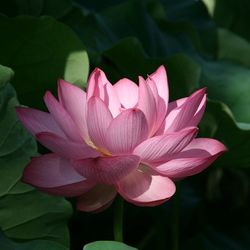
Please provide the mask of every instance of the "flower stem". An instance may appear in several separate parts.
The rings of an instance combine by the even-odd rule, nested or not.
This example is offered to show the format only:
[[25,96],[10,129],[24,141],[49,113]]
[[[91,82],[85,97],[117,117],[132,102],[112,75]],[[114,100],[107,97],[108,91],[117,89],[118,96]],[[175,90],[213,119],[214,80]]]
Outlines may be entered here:
[[123,217],[124,203],[123,199],[119,196],[118,196],[115,201],[114,212],[114,237],[115,241],[122,242],[123,242]]
[[180,210],[180,182],[178,183],[176,183],[176,193],[174,197],[173,198],[172,216],[172,250],[178,250],[179,248],[179,226],[180,220],[179,222]]

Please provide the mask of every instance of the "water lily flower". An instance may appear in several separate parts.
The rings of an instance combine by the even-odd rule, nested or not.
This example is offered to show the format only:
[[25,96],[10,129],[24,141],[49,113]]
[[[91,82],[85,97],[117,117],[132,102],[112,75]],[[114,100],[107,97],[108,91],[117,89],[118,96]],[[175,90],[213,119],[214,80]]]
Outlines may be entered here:
[[127,201],[139,206],[155,206],[163,203],[173,196],[176,191],[174,181],[179,179],[199,173],[207,167],[220,155],[226,150],[224,145],[217,140],[205,138],[196,138],[197,132],[197,125],[201,119],[205,109],[206,97],[205,89],[200,89],[188,97],[169,103],[167,76],[164,66],[160,66],[157,70],[146,79],[139,77],[139,86],[130,80],[125,78],[112,85],[107,79],[104,72],[98,68],[89,76],[87,92],[61,79],[58,84],[58,101],[48,90],[44,97],[44,101],[50,113],[18,106],[17,113],[22,123],[37,139],[40,143],[53,152],[33,158],[23,172],[23,181],[30,184],[43,191],[53,195],[59,195],[69,197],[78,195],[77,208],[83,211],[99,211],[109,206],[117,194],[121,195]]

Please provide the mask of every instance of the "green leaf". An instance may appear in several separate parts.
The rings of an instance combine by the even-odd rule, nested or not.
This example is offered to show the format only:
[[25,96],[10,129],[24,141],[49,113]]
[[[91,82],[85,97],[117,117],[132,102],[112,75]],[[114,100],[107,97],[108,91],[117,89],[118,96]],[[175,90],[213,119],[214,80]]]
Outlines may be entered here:
[[196,49],[204,55],[210,57],[214,57],[217,50],[217,31],[214,22],[210,17],[206,8],[206,7],[202,1],[190,0],[185,0],[177,1],[171,0],[173,1],[161,1],[163,2],[168,20],[176,23],[182,23],[185,28],[183,29],[183,33],[186,33],[191,38],[193,42],[196,46]]
[[0,249],[7,250],[45,250],[43,249],[52,250],[65,250],[69,249],[55,242],[46,240],[38,240],[32,241],[25,243],[16,243],[12,241],[7,238],[1,233],[0,236]]
[[41,106],[43,93],[48,89],[55,91],[57,86],[57,79],[62,78],[83,87],[85,85],[88,74],[88,58],[81,42],[73,32],[66,26],[49,17],[44,17],[38,18],[23,16],[15,18],[9,18],[1,16],[0,21],[1,36],[0,43],[0,63],[12,68],[15,72],[15,76],[13,80],[14,86],[18,93],[21,103],[34,107]]
[[[140,1],[133,0],[129,1],[125,1],[119,4],[107,6],[97,12],[90,11],[79,17],[78,22],[71,23],[69,20],[66,21],[76,32],[87,47],[92,63],[98,64],[99,60],[99,53],[111,48],[117,42],[128,37],[136,37],[142,43],[143,47],[149,56],[165,57],[177,53],[183,53],[184,51],[189,54],[196,55],[195,48],[201,50],[206,54],[214,54],[214,49],[216,41],[216,31],[211,20],[206,12],[206,8],[200,3],[194,3],[195,11],[191,13],[193,22],[188,21],[188,14],[184,21],[182,17],[172,21],[171,16],[167,12],[169,3],[165,4],[165,9],[162,2],[158,1]],[[180,12],[189,12],[184,8],[187,6],[179,5]],[[199,15],[200,11],[206,14],[204,18]],[[212,49],[207,46],[213,44]],[[174,5],[172,9],[177,9]],[[197,32],[197,26],[200,32]],[[212,50],[207,53],[208,49]],[[207,50],[203,49],[204,46]]]
[[48,0],[31,0],[33,1],[27,0],[9,0],[7,1],[1,1],[0,4],[0,8],[2,13],[10,17],[12,17],[20,15],[25,15],[36,16],[47,15],[52,16],[56,18],[60,18],[67,14],[72,8],[73,7],[71,1],[72,0],[56,0],[52,1]]
[[238,126],[232,113],[226,105],[221,102],[213,101],[208,101],[206,111],[203,119],[199,126],[202,137],[214,137],[218,139],[222,142],[228,147],[228,151],[224,154],[217,160],[215,164],[224,167],[235,168],[239,168],[250,167],[250,157],[249,153],[250,143],[250,129],[243,129]]
[[90,243],[84,246],[83,250],[136,250],[136,248],[131,247],[123,243],[112,241],[95,241],[97,242]]
[[237,1],[233,0],[216,0],[214,5],[213,16],[216,23],[219,27],[222,27],[228,29],[237,34],[245,38],[250,41],[250,33],[249,28],[250,24],[249,13],[250,3],[249,1],[241,0]]
[[200,82],[201,82],[201,85],[208,87],[208,94],[211,99],[219,100],[225,103],[229,106],[238,122],[250,123],[250,100],[249,96],[250,90],[250,69],[234,63],[227,61],[220,61],[216,62],[202,61],[203,70]]
[[0,206],[1,210],[0,217],[0,228],[4,231],[5,235],[14,239],[22,240],[47,239],[59,242],[67,246],[69,243],[69,237],[67,227],[67,221],[72,211],[70,203],[63,198],[50,196],[37,191],[30,186],[23,183],[20,180],[24,168],[33,156],[37,155],[37,148],[36,143],[32,136],[27,132],[19,121],[16,115],[15,108],[18,104],[15,92],[12,86],[8,83],[13,73],[10,69],[0,66],[0,115],[1,119],[0,126]]
[[250,44],[247,40],[232,32],[225,29],[219,29],[218,32],[218,47],[219,45],[218,52],[218,59],[228,59],[241,64],[246,67],[250,68],[250,58],[245,55],[250,55]]
[[9,68],[2,65],[0,65],[0,88],[7,83],[11,81],[10,80],[14,75],[14,71],[13,73],[12,69]]

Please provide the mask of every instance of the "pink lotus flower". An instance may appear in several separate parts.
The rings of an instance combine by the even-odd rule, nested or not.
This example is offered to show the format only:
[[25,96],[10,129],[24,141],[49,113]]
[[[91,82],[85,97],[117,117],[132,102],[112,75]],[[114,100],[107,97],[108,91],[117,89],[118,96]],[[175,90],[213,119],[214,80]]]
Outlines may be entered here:
[[110,205],[118,192],[127,201],[139,206],[156,206],[168,200],[175,192],[174,180],[199,173],[207,167],[220,155],[226,150],[224,145],[217,140],[205,138],[195,139],[197,132],[197,126],[204,112],[206,99],[205,89],[200,89],[188,97],[168,103],[168,88],[165,68],[161,66],[145,80],[140,76],[139,81],[139,87],[133,82],[126,78],[122,79],[112,86],[101,69],[95,69],[89,78],[87,92],[63,80],[59,80],[58,89],[59,102],[49,91],[45,93],[44,100],[50,113],[23,107],[17,108],[17,113],[20,119],[27,129],[36,137],[38,141],[53,152],[39,157],[33,158],[26,168],[23,175],[23,181],[32,185],[43,191],[54,195],[71,196],[78,196],[77,209],[84,211],[97,211],[105,208]]

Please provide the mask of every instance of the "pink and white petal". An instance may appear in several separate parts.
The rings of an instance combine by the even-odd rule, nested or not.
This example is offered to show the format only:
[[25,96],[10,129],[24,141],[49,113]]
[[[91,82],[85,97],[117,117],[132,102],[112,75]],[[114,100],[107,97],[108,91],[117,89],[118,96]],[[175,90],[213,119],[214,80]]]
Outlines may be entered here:
[[141,110],[142,110],[146,117],[149,129],[149,134],[151,135],[153,132],[156,121],[157,110],[156,105],[156,101],[153,94],[151,89],[148,84],[146,84],[145,80],[141,77],[139,77],[139,92],[138,103],[137,107]]
[[58,135],[62,137],[66,137],[64,133],[57,124],[54,119],[52,115],[46,112],[40,111],[35,109],[23,107],[17,107],[16,110],[18,117],[25,127],[29,130],[31,134],[35,136],[37,133],[44,132],[50,132]]
[[158,91],[159,97],[159,101],[160,109],[166,111],[168,108],[169,95],[168,84],[167,74],[164,66],[162,65],[153,73],[149,76],[149,79],[152,79],[155,83]]
[[59,80],[58,84],[58,88],[59,100],[62,105],[71,117],[72,119],[75,123],[79,130],[81,135],[84,140],[88,140],[89,138],[87,128],[86,114],[87,110],[87,102],[86,95],[85,91],[84,91],[78,87],[71,84],[63,80]]
[[188,124],[188,126],[197,126],[202,118],[206,107],[206,94],[205,94],[196,112],[193,117]]
[[112,86],[108,81],[104,87],[105,96],[103,100],[107,106],[108,106],[114,118],[115,117],[120,113],[120,111],[121,105],[117,94],[113,86]]
[[[176,117],[181,110],[180,108],[188,99],[189,98],[185,97],[169,103],[167,116],[168,116],[166,120],[165,120],[162,128],[161,129],[161,133],[165,133],[163,132],[167,130],[166,129],[165,127],[167,127],[165,123],[170,124],[172,124],[171,120],[172,121],[174,121]],[[199,123],[204,113],[206,105],[206,94],[205,94],[202,99],[198,108],[192,119],[186,124],[186,127],[191,126],[197,126]]]
[[149,171],[135,170],[133,172],[116,184],[117,191],[125,200],[139,206],[154,206],[159,205],[171,198],[174,194],[176,189],[174,184],[172,180],[166,177],[159,175],[152,175]]
[[109,81],[107,79],[105,74],[101,69],[97,68],[91,73],[91,74],[88,81],[87,92],[87,100],[94,96],[98,97],[103,100],[104,100],[105,96],[104,87]]
[[77,142],[82,142],[83,140],[80,134],[80,132],[76,125],[69,114],[68,113],[63,107],[49,91],[48,90],[45,94],[44,99],[46,105],[51,114],[57,123],[67,136],[70,139]]
[[143,162],[148,162],[148,163],[166,160],[167,159],[172,155],[179,152],[190,143],[191,140],[196,136],[198,129],[195,127],[191,127],[182,130],[178,132],[166,134],[158,136],[153,137],[146,140],[137,146],[133,152],[133,154],[140,156]]
[[166,105],[168,104],[169,94],[168,87],[168,83],[167,74],[164,66],[162,64],[156,71],[149,76],[156,84],[156,86],[158,90],[159,96],[165,101]]
[[206,88],[204,88],[197,91],[187,98],[183,104],[175,109],[174,109],[169,113],[168,114],[165,121],[165,131],[163,132],[172,132],[177,131],[184,128],[185,127],[189,126],[189,125],[197,111],[200,106],[200,105],[202,101],[203,103],[206,90]]
[[88,102],[87,119],[88,130],[91,141],[97,146],[101,148],[106,148],[106,143],[105,139],[107,131],[108,128],[113,119],[112,115],[110,111],[106,105],[100,98],[96,97],[91,97]]
[[87,98],[88,100],[92,97],[95,96],[100,98],[109,108],[111,112],[114,117],[118,115],[120,112],[120,107],[121,107],[119,99],[117,94],[112,85],[108,80],[105,74],[101,69],[97,68],[96,68],[91,75],[88,82]]
[[56,154],[45,154],[45,155],[33,158],[25,169],[23,174],[22,181],[31,185],[41,190],[51,194],[65,196],[77,196],[87,191],[93,187],[94,183],[88,180],[84,177],[77,173],[71,165],[70,161],[60,157]]
[[77,209],[86,212],[99,212],[105,209],[110,205],[112,204],[112,202],[115,198],[117,193],[114,187],[113,186],[103,185],[97,185],[88,192],[78,198],[77,203]]
[[168,104],[168,108],[166,116],[164,119],[164,120],[156,132],[155,135],[160,135],[164,134],[167,129],[167,127],[171,125],[179,112],[180,112],[180,106],[183,105],[188,98],[186,97],[184,98],[178,99]]
[[135,147],[140,143],[147,138],[148,134],[148,127],[146,119],[144,114],[141,110],[133,108],[135,109],[128,109],[124,111],[115,118],[111,123],[106,132],[106,142],[107,148],[111,153],[116,154],[131,154]]
[[148,77],[147,79],[147,83],[150,87],[153,93],[155,99],[156,105],[156,120],[151,134],[155,134],[155,133],[159,128],[162,124],[165,119],[167,112],[167,108],[168,106],[166,102],[159,96],[157,86],[156,88],[156,84],[152,78]]
[[171,178],[181,178],[193,175],[198,173],[202,171],[215,161],[219,156],[227,150],[225,146],[217,140],[205,138],[199,138],[193,140],[183,151],[177,154],[171,159],[167,163],[156,164],[152,166],[156,171],[162,174]]
[[138,86],[132,81],[126,78],[124,78],[120,80],[113,86],[119,98],[120,102],[125,109],[126,107],[126,109],[135,107],[138,101]]
[[39,142],[52,151],[65,158],[70,159],[79,159],[92,158],[100,156],[100,153],[95,149],[83,142],[81,143],[77,143],[72,141],[68,141],[68,140],[51,133],[47,132],[43,132],[36,134],[36,136]]
[[176,109],[178,109],[187,101],[188,97],[183,97],[185,98],[181,98],[171,102],[168,104],[168,108],[167,115],[168,115],[173,111]]
[[132,155],[126,156],[103,157],[91,159],[87,159],[75,161],[73,164],[77,172],[89,179],[102,184],[114,184],[118,181],[126,176],[132,171],[138,167],[140,161],[140,157]]

